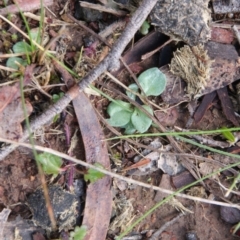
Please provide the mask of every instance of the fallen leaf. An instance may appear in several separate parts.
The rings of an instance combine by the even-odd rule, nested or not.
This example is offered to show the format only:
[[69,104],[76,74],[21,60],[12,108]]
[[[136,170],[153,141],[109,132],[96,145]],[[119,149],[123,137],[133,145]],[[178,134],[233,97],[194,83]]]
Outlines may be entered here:
[[1,88],[0,89],[0,112],[2,112],[7,105],[12,101],[15,95],[18,90],[16,86],[17,85],[12,85],[14,86],[4,86]]
[[156,117],[159,121],[164,127],[169,126],[174,126],[175,123],[179,116],[179,115],[178,111],[176,107],[172,107],[174,108],[170,108],[165,111],[159,110],[155,111],[154,113]]
[[[111,180],[110,176],[105,176],[94,183],[89,184],[86,195],[85,207],[83,220],[82,224],[87,226],[88,230],[87,235],[84,239],[87,240],[92,239],[105,240],[111,216],[112,209]],[[104,168],[109,169],[110,167],[110,162],[108,154],[106,142],[103,142],[104,136],[97,116],[92,106],[90,101],[82,91],[73,101],[73,104],[76,114],[80,128],[83,141],[85,149],[85,157],[87,162],[92,164],[96,162],[100,163]],[[54,62],[55,69],[62,74],[63,79],[67,80],[66,85],[71,86],[74,82],[74,81],[70,74],[62,67],[56,62]]]
[[[25,119],[24,114],[22,107],[21,99],[19,98],[7,105],[4,109],[0,114],[0,136],[7,139],[14,140],[18,140],[22,135],[22,129],[21,122]],[[29,116],[33,109],[31,104],[27,101],[26,100],[25,104],[27,111],[27,115]]]
[[152,161],[148,158],[144,158],[142,159],[138,162],[137,163],[130,166],[122,170],[126,171],[138,168],[138,167],[142,167],[150,163]]

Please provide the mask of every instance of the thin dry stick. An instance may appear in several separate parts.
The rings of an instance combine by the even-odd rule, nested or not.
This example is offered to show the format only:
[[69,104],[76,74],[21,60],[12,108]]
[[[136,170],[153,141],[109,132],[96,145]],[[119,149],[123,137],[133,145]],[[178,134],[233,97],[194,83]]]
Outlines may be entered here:
[[[117,174],[105,169],[99,168],[84,161],[80,160],[77,159],[68,155],[49,148],[43,147],[36,145],[35,144],[35,149],[43,152],[47,152],[60,157],[84,166],[84,167],[93,169],[110,176],[127,182],[128,183],[133,184],[153,190],[159,191],[168,194],[172,194],[176,192],[170,190],[148,184],[129,178]],[[233,207],[239,209],[240,209],[240,206],[237,204],[232,204],[206,199],[201,198],[179,193],[176,193],[175,196],[176,196],[188,199],[205,203],[212,204],[220,206]],[[0,141],[3,142],[14,144],[16,146],[21,146],[26,147],[30,149],[32,149],[32,145],[31,144],[23,143],[16,142],[2,138],[0,138]]]
[[187,213],[188,215],[187,211],[186,213],[181,213],[177,216],[171,220],[167,222],[151,236],[149,240],[158,240],[160,236],[160,234],[164,231],[169,227],[179,220],[182,216],[186,216]]
[[152,51],[147,53],[143,55],[142,55],[141,59],[144,60],[150,57],[160,50],[168,44],[174,40],[170,39],[163,44],[157,48]]
[[[219,23],[213,22],[215,23],[211,23],[210,26],[211,27],[224,28],[231,29],[232,28],[232,24]],[[240,29],[240,25],[235,25],[237,29]]]
[[[139,8],[137,9],[119,38],[112,48],[112,49],[106,57],[96,68],[91,71],[80,81],[79,85],[71,88],[59,101],[54,104],[37,118],[31,122],[30,127],[32,132],[53,120],[54,116],[55,116],[63,111],[68,105],[79,93],[79,91],[83,91],[88,85],[98,78],[101,74],[107,70],[111,71],[119,68],[119,59],[126,46],[130,42],[134,35],[141,26],[155,5],[158,0],[143,0],[143,1]],[[15,145],[8,146],[0,152],[0,161],[2,160],[18,146]],[[25,128],[22,137],[19,139],[19,143],[25,141],[28,137],[28,132]],[[0,16],[2,19],[4,17]]]

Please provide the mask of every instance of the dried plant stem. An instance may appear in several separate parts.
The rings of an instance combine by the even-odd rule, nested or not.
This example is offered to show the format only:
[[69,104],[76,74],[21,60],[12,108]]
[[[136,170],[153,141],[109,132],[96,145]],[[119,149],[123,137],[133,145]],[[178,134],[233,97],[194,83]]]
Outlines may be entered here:
[[[34,145],[35,149],[43,152],[47,152],[55,155],[81,165],[88,168],[91,168],[110,176],[127,182],[131,184],[135,184],[139,186],[158,191],[168,194],[172,194],[176,192],[169,190],[160,187],[154,186],[126,177],[120,175],[112,172],[105,169],[99,168],[84,161],[80,160],[77,159],[68,155],[57,151],[50,148],[42,147],[43,146]],[[188,199],[205,203],[212,204],[220,206],[233,207],[240,209],[240,206],[237,204],[223,203],[225,202],[216,201],[188,195],[179,193],[176,193],[175,196],[176,196]],[[32,149],[32,145],[31,144],[23,143],[16,142],[2,138],[0,138],[0,141],[3,142],[14,144],[16,146],[21,146],[26,147]],[[238,165],[238,163],[236,163],[231,165],[232,168],[234,165]],[[214,174],[216,173],[211,173]]]

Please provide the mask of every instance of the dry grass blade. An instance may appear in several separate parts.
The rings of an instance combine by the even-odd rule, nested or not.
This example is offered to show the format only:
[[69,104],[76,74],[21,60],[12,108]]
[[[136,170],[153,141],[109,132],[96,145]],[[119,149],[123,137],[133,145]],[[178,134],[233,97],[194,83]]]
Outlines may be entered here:
[[[119,179],[127,182],[131,184],[135,184],[139,186],[141,186],[145,188],[163,192],[167,194],[172,194],[176,192],[148,184],[129,178],[120,175],[104,169],[96,167],[95,166],[85,162],[85,161],[77,159],[68,155],[49,148],[42,147],[37,145],[35,145],[35,149],[43,152],[47,152],[60,157],[81,165],[85,167],[94,169],[105,174],[110,176],[114,178],[118,178]],[[240,209],[240,206],[237,204],[233,204],[207,199],[202,198],[198,197],[194,197],[189,195],[178,193],[174,195],[176,196],[188,199],[195,201],[198,201],[203,203],[212,204],[220,206],[233,207],[239,209]],[[23,146],[32,149],[32,145],[30,144],[17,142],[1,138],[0,137],[0,141],[12,144],[16,146]]]

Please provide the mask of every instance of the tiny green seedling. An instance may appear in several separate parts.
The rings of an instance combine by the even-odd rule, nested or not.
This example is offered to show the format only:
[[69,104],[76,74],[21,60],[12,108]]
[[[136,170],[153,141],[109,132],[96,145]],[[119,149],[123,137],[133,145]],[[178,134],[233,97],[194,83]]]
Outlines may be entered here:
[[[107,121],[111,126],[124,128],[126,134],[131,134],[137,131],[140,133],[146,132],[152,124],[152,120],[143,112],[129,103],[119,100],[115,100],[110,103],[107,109],[107,113],[108,113],[110,117]],[[139,83],[144,92],[145,96],[158,96],[165,90],[166,84],[166,77],[158,68],[154,67],[147,70],[142,73],[138,78]],[[139,89],[137,84],[132,84],[128,86],[133,92],[127,91],[126,93],[131,100],[136,100],[136,95],[134,92],[138,93]],[[153,116],[153,111],[151,107],[144,105],[141,106]]]
[[[102,173],[97,170],[90,168],[86,174],[84,174],[84,179],[87,183],[88,180],[90,183],[93,183],[102,178],[106,175]],[[95,163],[94,166],[98,167],[103,169],[103,166],[101,164],[97,163]]]
[[[63,94],[65,93],[61,92],[58,94],[54,94],[52,95],[52,99],[53,103],[56,103],[59,99],[60,101],[60,97],[61,98],[65,95]],[[55,115],[55,117],[53,119],[53,123],[57,122],[58,118],[59,120],[60,115],[59,114]]]
[[70,238],[68,239],[73,240],[83,240],[87,233],[87,227],[83,225],[84,226],[78,227],[79,226],[75,227],[74,231],[71,231],[70,234]]
[[[235,137],[231,131],[226,131],[222,132],[222,134],[230,143],[234,144],[236,141]],[[226,127],[222,127],[221,129],[228,129]]]
[[[27,55],[28,56],[33,53],[36,49],[36,47],[29,45],[27,42],[23,41],[19,41],[13,45],[13,52],[16,53],[23,53]],[[11,57],[7,60],[6,65],[7,67],[12,68],[16,70],[18,70],[20,65],[25,66],[29,63],[28,62],[27,59],[24,59],[20,57]],[[38,32],[34,29],[30,31],[30,35],[32,40],[37,41],[37,39],[39,43],[38,35]]]
[[38,154],[37,157],[37,161],[41,164],[43,171],[47,174],[52,174],[56,176],[61,171],[62,159],[59,157],[55,155],[45,152],[46,153]]
[[141,34],[143,35],[147,35],[149,32],[150,24],[146,21],[144,21],[140,29]]
[[12,41],[16,42],[18,38],[17,34],[12,34],[11,37]]
[[58,94],[54,94],[52,95],[52,99],[53,103],[55,103],[65,95],[63,94],[65,93],[61,92]]

